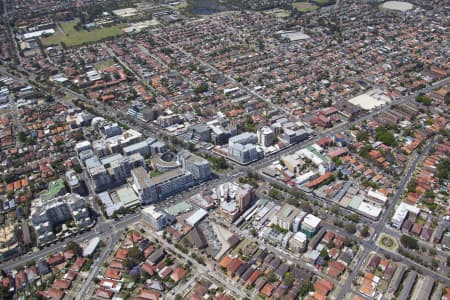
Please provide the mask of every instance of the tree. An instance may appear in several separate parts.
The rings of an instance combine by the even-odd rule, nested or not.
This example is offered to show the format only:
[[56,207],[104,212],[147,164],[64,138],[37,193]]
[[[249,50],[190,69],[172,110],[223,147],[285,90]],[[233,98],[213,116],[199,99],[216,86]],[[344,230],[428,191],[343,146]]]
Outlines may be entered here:
[[369,236],[369,227],[366,225],[364,225],[360,232],[362,237],[364,237],[365,238]]
[[336,167],[337,165],[337,167],[340,166],[342,164],[342,160],[338,157],[333,157],[332,160]]
[[357,141],[361,142],[363,141],[367,141],[369,137],[368,133],[365,131],[359,131],[356,137]]
[[333,204],[330,209],[330,210],[333,214],[337,214],[338,213],[340,208],[338,204]]
[[358,215],[356,214],[352,214],[348,216],[348,219],[356,223],[358,223],[360,220]]
[[198,94],[203,93],[207,91],[208,91],[208,85],[205,83],[203,83],[198,86],[194,88],[194,93]]
[[306,280],[304,281],[299,293],[302,296],[304,296],[308,294],[308,293],[312,288],[312,284],[310,280]]
[[378,141],[382,141],[385,144],[389,146],[396,146],[397,144],[396,140],[393,134],[386,129],[385,127],[380,126],[376,128],[376,138]]
[[69,251],[69,250],[73,251],[76,256],[82,256],[82,251],[83,253],[81,246],[77,243],[73,241],[69,241],[66,245],[65,247],[65,251]]
[[416,239],[407,235],[403,234],[400,239],[401,244],[405,247],[409,249],[418,249],[418,243]]
[[324,258],[325,260],[329,259],[329,257],[328,252],[326,248],[323,248],[320,253],[320,256]]
[[306,202],[303,202],[300,206],[300,207],[304,212],[308,213],[312,213],[313,210],[310,204]]
[[10,293],[8,288],[3,285],[0,285],[0,299],[11,299],[11,293]]
[[282,200],[283,196],[281,192],[278,190],[274,188],[271,188],[269,192],[269,196],[272,198],[276,199],[277,200]]
[[26,141],[27,137],[26,133],[24,132],[19,132],[17,136],[20,142],[23,143]]
[[133,247],[128,250],[128,254],[126,260],[125,259],[125,264],[128,269],[130,269],[137,265],[144,260],[144,257],[142,252],[137,247]]
[[349,233],[354,234],[356,232],[356,228],[354,224],[348,224],[344,226],[344,229]]

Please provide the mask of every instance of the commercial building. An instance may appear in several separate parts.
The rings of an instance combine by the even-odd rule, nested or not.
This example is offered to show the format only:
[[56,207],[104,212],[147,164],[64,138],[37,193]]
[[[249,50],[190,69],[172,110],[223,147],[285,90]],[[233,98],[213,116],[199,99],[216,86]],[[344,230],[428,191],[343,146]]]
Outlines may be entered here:
[[94,237],[94,238],[90,240],[88,244],[84,247],[83,246],[82,253],[83,257],[91,257],[94,253],[98,246],[100,242],[100,238],[98,237]]
[[107,216],[110,217],[114,214],[114,212],[121,208],[123,206],[119,203],[114,203],[111,198],[108,192],[102,192],[97,195],[103,206]]
[[166,152],[162,153],[158,153],[154,154],[151,160],[152,168],[160,172],[166,172],[177,169],[180,167],[180,163],[177,158],[177,157],[174,153],[170,152]]
[[260,149],[257,148],[255,144],[256,144],[258,140],[257,136],[253,133],[248,132],[244,132],[244,133],[230,138],[228,144],[228,153],[229,157],[241,163],[248,163],[257,160],[262,157],[263,153]]
[[321,221],[321,219],[311,214],[307,214],[309,215],[306,215],[301,225],[301,231],[305,233],[308,237],[313,237],[320,227]]
[[149,202],[154,202],[163,200],[169,196],[179,192],[188,188],[194,185],[194,179],[192,173],[184,171],[180,169],[176,169],[162,174],[158,176],[151,178],[151,187],[152,191],[150,192],[152,196]]
[[123,134],[122,133],[122,129],[119,125],[118,123],[103,122],[101,126],[98,126],[100,132],[104,139],[105,138],[109,138]]
[[299,155],[294,153],[295,154],[290,154],[281,156],[281,160],[284,164],[287,169],[291,172],[295,174],[299,172],[303,167],[305,163]]
[[105,190],[119,185],[125,183],[127,178],[131,175],[131,170],[144,165],[144,159],[138,152],[129,156],[125,157],[120,154],[113,155],[104,157],[100,160],[95,156],[86,160],[86,169],[91,179],[96,192],[101,192]]
[[268,147],[272,145],[274,142],[274,135],[273,131],[270,127],[266,126],[265,126],[257,130],[257,132],[258,144],[264,147]]
[[296,232],[289,241],[288,244],[288,248],[295,253],[302,252],[306,250],[308,239],[305,233],[301,232]]
[[289,204],[284,204],[280,210],[276,214],[273,222],[282,228],[288,230],[290,230],[295,219],[301,211],[297,208]]
[[135,207],[140,205],[140,200],[134,192],[132,188],[128,186],[127,186],[117,190],[117,191],[113,193],[113,196],[119,200],[121,204],[124,208],[130,208]]
[[133,154],[138,153],[142,155],[144,157],[148,157],[151,155],[150,148],[150,147],[147,141],[143,141],[138,143],[137,143],[123,148],[123,153],[125,156],[129,156]]
[[143,221],[147,223],[151,227],[156,230],[158,231],[163,229],[167,226],[171,224],[175,221],[175,217],[171,216],[171,215],[159,210],[157,210],[155,206],[151,205],[142,210],[143,214],[142,217]]
[[132,170],[131,173],[132,181],[132,185],[131,185],[133,189],[140,198],[142,204],[147,204],[151,203],[151,200],[155,198],[154,193],[157,191],[154,189],[152,189],[152,183],[149,175],[146,170],[142,166]]
[[190,127],[189,126],[188,132],[192,141],[200,142],[198,141],[207,142],[211,141],[211,135],[212,129],[205,124],[197,124]]
[[397,229],[401,229],[403,223],[406,219],[410,213],[417,215],[420,213],[420,209],[415,206],[408,204],[404,202],[401,202],[399,206],[397,208],[391,220],[391,225]]
[[182,151],[178,156],[178,160],[182,168],[183,169],[191,173],[195,181],[202,181],[206,180],[210,178],[211,174],[210,166],[208,161],[191,153],[187,151]]
[[190,226],[193,227],[204,218],[208,215],[208,212],[205,210],[200,208],[196,211],[190,216],[185,220],[185,223]]
[[71,193],[81,194],[83,192],[83,188],[80,182],[80,181],[79,177],[74,170],[68,170],[65,174],[66,180],[67,182]]
[[220,211],[224,219],[230,222],[235,221],[248,207],[248,206],[254,198],[255,192],[253,187],[247,184],[225,183],[218,186],[216,190],[215,198],[220,201]]
[[92,147],[90,142],[88,141],[81,141],[75,145],[75,151],[78,155],[79,154],[83,151],[91,149],[92,151]]
[[73,221],[76,230],[80,230],[93,225],[93,221],[90,216],[88,206],[83,198],[76,194],[65,194],[67,195],[60,196],[47,200],[35,199],[32,203],[30,214],[30,222],[35,230],[38,244],[41,245],[55,240],[57,236],[53,230],[56,225],[60,225],[68,221]]

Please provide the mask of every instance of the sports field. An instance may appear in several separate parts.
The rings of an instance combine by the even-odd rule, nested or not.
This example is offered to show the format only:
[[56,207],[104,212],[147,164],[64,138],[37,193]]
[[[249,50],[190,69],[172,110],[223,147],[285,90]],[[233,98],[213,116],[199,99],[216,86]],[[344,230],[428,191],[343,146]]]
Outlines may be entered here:
[[77,24],[78,20],[68,22],[62,22],[58,23],[59,27],[55,35],[47,37],[41,39],[43,45],[46,46],[55,45],[63,43],[68,47],[77,46],[86,43],[95,42],[109,37],[114,36],[120,35],[124,33],[121,29],[127,26],[123,24],[114,25],[110,27],[106,27],[95,29],[89,31],[82,29],[78,31],[73,27]]
[[296,2],[291,5],[296,9],[301,12],[307,12],[315,10],[319,7],[318,6],[307,2]]
[[319,5],[323,6],[329,4],[330,1],[328,0],[312,0],[312,2],[314,2],[318,4]]

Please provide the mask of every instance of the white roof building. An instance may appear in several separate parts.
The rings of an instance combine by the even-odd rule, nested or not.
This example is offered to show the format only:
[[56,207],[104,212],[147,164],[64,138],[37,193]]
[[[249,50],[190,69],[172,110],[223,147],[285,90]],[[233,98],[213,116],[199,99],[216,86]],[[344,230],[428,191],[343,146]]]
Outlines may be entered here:
[[100,238],[98,237],[94,237],[94,238],[90,240],[88,244],[84,247],[83,248],[82,254],[84,257],[91,256],[94,252],[98,246],[99,242],[100,242]]
[[189,217],[185,220],[186,224],[193,227],[194,226],[205,217],[209,214],[208,213],[205,209],[200,208]]
[[372,198],[376,201],[384,203],[383,204],[387,202],[387,196],[384,194],[378,191],[372,190],[370,190],[367,195],[368,195],[368,197]]
[[400,229],[409,212],[413,213],[413,214],[417,215],[420,213],[420,209],[415,206],[408,204],[404,202],[401,202],[399,206],[397,208],[391,220],[391,222],[392,226],[398,229]]
[[318,228],[321,222],[321,219],[311,214],[307,214],[309,215],[306,215],[302,223],[302,228],[304,228],[308,230],[313,232],[314,231]]

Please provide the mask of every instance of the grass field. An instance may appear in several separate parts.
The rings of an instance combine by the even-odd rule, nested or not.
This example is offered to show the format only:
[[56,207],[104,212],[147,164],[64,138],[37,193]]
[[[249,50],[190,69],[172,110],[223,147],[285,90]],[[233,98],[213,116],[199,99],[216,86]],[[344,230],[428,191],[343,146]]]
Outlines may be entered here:
[[312,0],[312,2],[319,4],[317,5],[322,5],[322,6],[326,5],[331,1],[327,0]]
[[263,13],[268,15],[272,15],[276,17],[281,18],[289,17],[290,13],[288,10],[282,9],[271,9],[273,10],[269,10],[263,11]]
[[57,23],[63,32],[57,31],[55,35],[41,39],[43,45],[46,46],[54,45],[64,43],[67,47],[77,46],[86,43],[95,42],[109,37],[123,34],[122,28],[127,26],[124,24],[120,24],[109,27],[100,28],[89,31],[85,30],[80,30],[78,31],[73,27],[77,24],[78,20],[76,20],[69,22],[65,22]]
[[102,61],[94,65],[94,67],[98,70],[102,70],[107,68],[110,67],[115,64],[115,61],[111,59],[109,60]]
[[307,12],[312,11],[318,9],[318,6],[307,2],[296,2],[291,5],[296,9],[301,12]]

